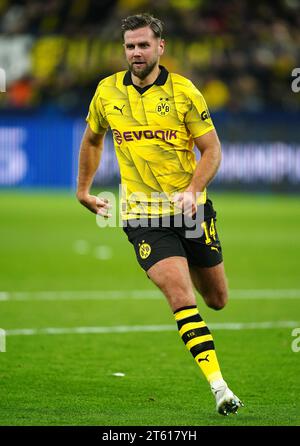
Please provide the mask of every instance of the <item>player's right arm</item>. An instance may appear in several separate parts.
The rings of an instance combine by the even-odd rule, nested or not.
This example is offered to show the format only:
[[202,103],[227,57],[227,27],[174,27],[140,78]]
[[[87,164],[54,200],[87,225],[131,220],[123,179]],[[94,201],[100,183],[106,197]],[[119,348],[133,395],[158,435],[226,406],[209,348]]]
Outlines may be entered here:
[[110,207],[107,201],[96,196],[90,194],[90,189],[96,172],[100,162],[103,147],[105,132],[101,133],[95,133],[91,128],[89,122],[87,125],[81,142],[79,158],[77,189],[76,196],[80,203],[91,211],[91,212],[105,216],[110,216],[107,212],[108,208]]

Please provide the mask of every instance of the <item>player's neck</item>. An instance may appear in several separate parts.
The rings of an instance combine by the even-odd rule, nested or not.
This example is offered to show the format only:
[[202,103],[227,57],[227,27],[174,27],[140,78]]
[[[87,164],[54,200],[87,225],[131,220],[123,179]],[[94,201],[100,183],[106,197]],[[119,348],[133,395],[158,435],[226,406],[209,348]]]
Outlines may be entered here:
[[152,84],[155,82],[161,71],[161,70],[158,64],[154,68],[145,79],[141,79],[136,76],[132,73],[131,74],[132,79],[132,83],[137,86],[142,88]]

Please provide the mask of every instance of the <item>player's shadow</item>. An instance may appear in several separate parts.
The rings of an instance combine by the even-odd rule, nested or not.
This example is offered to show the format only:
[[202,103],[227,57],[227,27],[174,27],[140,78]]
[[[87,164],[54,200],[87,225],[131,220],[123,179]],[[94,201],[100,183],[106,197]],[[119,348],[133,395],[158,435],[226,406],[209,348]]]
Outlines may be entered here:
[[220,415],[218,416],[220,417],[217,421],[215,415],[212,415],[209,417],[211,421],[211,425],[218,426],[241,426],[239,427],[248,426],[259,426],[257,427],[264,426],[269,426],[269,424],[263,424],[262,421],[261,417],[259,415],[251,414],[245,414],[241,411],[240,413],[235,415],[231,414],[227,416],[222,416],[222,419]]

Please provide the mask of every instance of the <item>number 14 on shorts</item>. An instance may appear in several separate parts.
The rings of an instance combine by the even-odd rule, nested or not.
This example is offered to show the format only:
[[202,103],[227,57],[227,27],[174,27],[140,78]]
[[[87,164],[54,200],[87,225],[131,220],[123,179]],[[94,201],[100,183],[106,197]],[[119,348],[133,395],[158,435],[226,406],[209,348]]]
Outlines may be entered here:
[[209,224],[207,221],[204,221],[201,225],[202,229],[203,228],[205,236],[205,243],[208,245],[212,244],[212,241],[216,241],[217,240],[216,236],[216,232],[215,223],[213,218],[212,217]]

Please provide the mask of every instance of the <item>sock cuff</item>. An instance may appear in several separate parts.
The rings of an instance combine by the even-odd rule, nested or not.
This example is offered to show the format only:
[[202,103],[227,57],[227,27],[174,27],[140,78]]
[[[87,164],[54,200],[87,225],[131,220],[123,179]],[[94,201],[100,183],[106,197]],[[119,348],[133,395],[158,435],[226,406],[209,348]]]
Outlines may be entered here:
[[199,313],[197,306],[191,306],[193,307],[188,307],[179,311],[177,311],[174,315],[176,322],[180,325],[180,329],[183,324],[185,324],[189,322],[199,322],[203,321]]
[[181,307],[173,312],[175,314],[181,311],[189,309],[193,309],[197,308],[197,305],[190,305],[192,306],[187,306]]

